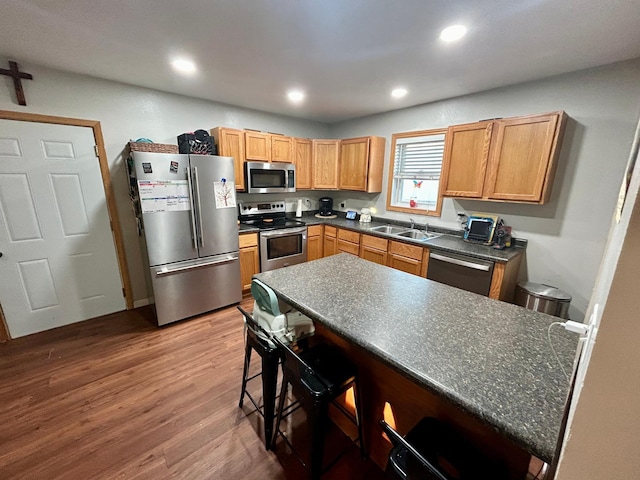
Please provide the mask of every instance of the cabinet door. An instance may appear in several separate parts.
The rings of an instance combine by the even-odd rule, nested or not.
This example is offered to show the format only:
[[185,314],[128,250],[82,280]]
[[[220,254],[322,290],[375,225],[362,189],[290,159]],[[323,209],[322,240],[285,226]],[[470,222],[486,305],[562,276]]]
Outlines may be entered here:
[[339,189],[344,190],[366,191],[367,187],[368,160],[369,156],[369,138],[364,137],[354,139],[342,140],[340,147],[340,162]]
[[393,253],[389,253],[388,264],[391,268],[397,269],[405,272],[420,276],[422,268],[422,261],[398,255]]
[[360,249],[360,258],[376,263],[383,265],[387,265],[388,261],[388,255],[386,251],[380,250],[366,245],[362,245]]
[[246,160],[255,161],[265,161],[267,162],[271,160],[271,135],[267,133],[252,131],[245,131],[245,152]]
[[325,234],[324,239],[323,251],[324,257],[335,255],[337,252],[337,241],[336,237],[329,236]]
[[388,256],[387,252],[388,246],[388,240],[378,237],[366,234],[362,234],[360,252],[360,257],[378,264],[387,265],[388,261]]
[[293,138],[293,162],[296,167],[296,189],[312,189],[312,141],[308,139]]
[[271,134],[271,162],[278,162],[293,163],[293,144],[292,139],[293,138],[281,135]]
[[560,114],[553,114],[529,116],[501,120],[497,122],[497,133],[489,164],[485,189],[485,196],[489,199],[523,201],[540,203],[545,200],[544,187],[552,182],[555,171],[556,159],[557,132]]
[[249,291],[251,287],[252,276],[260,271],[259,256],[259,252],[257,234],[253,233],[240,235],[239,240],[240,249],[239,252],[241,275],[242,292],[246,292]]
[[458,125],[449,127],[446,135],[442,174],[442,187],[444,196],[455,197],[482,198],[483,190],[493,131],[493,122],[478,122],[470,124]]
[[216,127],[209,132],[214,138],[217,144],[218,151],[218,155],[225,156],[229,156],[234,158],[234,171],[236,190],[245,190],[244,174],[245,152],[245,146],[244,131],[222,127]]
[[339,151],[339,140],[313,140],[313,163],[312,184],[314,189],[338,189],[338,173]]
[[307,240],[307,261],[309,261],[317,259],[322,258],[323,254],[323,240],[322,242],[323,237],[320,235],[316,236],[309,236]]

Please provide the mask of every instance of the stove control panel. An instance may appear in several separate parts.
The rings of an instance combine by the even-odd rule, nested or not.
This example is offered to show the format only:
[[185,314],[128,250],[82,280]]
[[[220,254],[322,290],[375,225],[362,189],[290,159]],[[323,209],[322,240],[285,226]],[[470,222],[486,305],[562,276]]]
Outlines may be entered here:
[[260,215],[268,213],[285,213],[285,201],[275,201],[273,202],[264,203],[250,202],[245,203],[240,201],[238,204],[239,213],[244,216],[249,215]]

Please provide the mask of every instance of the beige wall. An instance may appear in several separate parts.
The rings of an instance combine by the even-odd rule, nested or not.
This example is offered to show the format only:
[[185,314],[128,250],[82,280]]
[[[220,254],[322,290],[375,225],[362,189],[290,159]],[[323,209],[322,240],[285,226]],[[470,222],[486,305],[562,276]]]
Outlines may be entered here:
[[[237,128],[250,128],[302,137],[319,138],[326,137],[328,127],[324,124],[270,114],[202,100],[44,68],[39,66],[20,63],[20,69],[34,75],[34,81],[23,81],[28,107],[22,107],[17,104],[11,80],[7,76],[0,79],[0,109],[101,121],[106,149],[124,241],[135,305],[145,304],[152,293],[147,281],[147,262],[143,248],[137,234],[136,225],[128,195],[128,186],[123,154],[129,140],[145,137],[159,143],[176,143],[177,134],[201,128],[206,130],[219,125]],[[0,62],[5,64],[7,59],[0,57]]]
[[[456,212],[460,211],[497,213],[512,227],[515,236],[527,239],[529,243],[520,279],[557,286],[574,296],[569,313],[573,320],[582,320],[585,314],[606,242],[609,225],[640,110],[640,59],[606,66],[413,107],[331,125],[329,135],[340,138],[374,135],[387,137],[383,193],[378,195],[341,192],[335,194],[336,199],[348,198],[351,209],[374,205],[379,212],[385,212],[391,133],[444,127],[489,118],[515,116],[564,110],[570,118],[560,153],[559,165],[550,201],[542,206],[455,199],[444,199],[442,217],[416,217],[418,222],[459,229]],[[409,214],[387,212],[387,216],[408,221]]]
[[[640,320],[636,299],[639,291],[640,253],[640,199],[637,195],[640,187],[640,164],[636,164],[626,205],[619,223],[613,223],[604,258],[590,307],[590,314],[596,334],[586,347],[576,380],[576,385],[557,476],[557,480],[623,480],[640,478]],[[631,160],[637,158],[637,145]]]

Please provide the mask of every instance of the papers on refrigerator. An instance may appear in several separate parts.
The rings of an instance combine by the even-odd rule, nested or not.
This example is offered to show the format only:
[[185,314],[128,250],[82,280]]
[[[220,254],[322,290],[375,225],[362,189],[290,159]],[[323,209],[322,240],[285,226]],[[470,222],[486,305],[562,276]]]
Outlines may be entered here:
[[138,180],[138,187],[142,213],[148,213],[165,212],[190,210],[189,191],[187,180]]

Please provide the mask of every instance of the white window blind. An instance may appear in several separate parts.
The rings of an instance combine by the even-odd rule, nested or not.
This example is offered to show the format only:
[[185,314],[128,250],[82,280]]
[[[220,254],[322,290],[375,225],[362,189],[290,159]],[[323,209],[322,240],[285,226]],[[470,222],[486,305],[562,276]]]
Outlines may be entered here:
[[410,137],[397,140],[396,145],[394,168],[394,178],[397,180],[414,179],[419,180],[439,180],[441,172],[445,141],[445,134],[418,137]]

